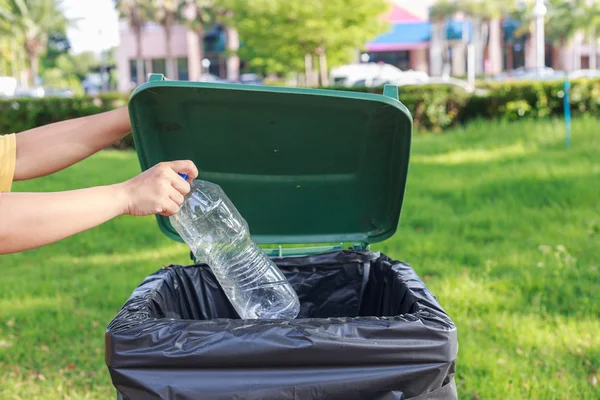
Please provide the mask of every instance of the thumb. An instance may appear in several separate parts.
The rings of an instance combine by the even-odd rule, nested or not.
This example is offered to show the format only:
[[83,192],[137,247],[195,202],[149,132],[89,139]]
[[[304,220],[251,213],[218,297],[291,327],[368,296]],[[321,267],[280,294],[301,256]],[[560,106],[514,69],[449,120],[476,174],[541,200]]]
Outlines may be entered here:
[[190,181],[198,177],[198,172],[197,168],[193,162],[189,160],[178,160],[176,161],[172,161],[168,163],[169,167],[174,171],[179,174],[187,174]]

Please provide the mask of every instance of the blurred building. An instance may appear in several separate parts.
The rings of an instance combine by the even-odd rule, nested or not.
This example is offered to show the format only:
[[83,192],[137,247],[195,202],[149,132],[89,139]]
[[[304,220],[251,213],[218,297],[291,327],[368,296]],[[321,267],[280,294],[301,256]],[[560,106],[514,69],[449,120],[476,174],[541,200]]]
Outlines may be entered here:
[[[392,64],[404,70],[411,69],[426,72],[434,77],[446,73],[457,76],[464,76],[467,72],[467,43],[477,43],[474,27],[464,16],[458,14],[443,21],[430,21],[429,10],[437,0],[389,0],[393,9],[384,17],[391,24],[391,30],[375,39],[366,45],[370,61],[380,61]],[[535,34],[518,34],[521,22],[505,17],[498,20],[495,26],[491,24],[487,43],[481,42],[476,51],[475,74],[494,74],[520,68],[536,68]],[[589,56],[595,53],[582,31],[569,42],[560,47],[556,43],[546,42],[545,47],[545,66],[559,70],[570,71],[600,66],[600,50],[595,63]],[[524,0],[525,7],[533,6],[534,0]],[[499,51],[494,52],[493,45],[500,45]],[[533,21],[529,31],[534,33]],[[443,51],[446,46],[449,51]],[[443,69],[446,64],[448,70]]]
[[[230,58],[225,56],[227,34],[232,35],[236,32],[227,32],[222,26],[216,26],[206,32],[203,45],[204,51],[202,60],[200,56],[198,37],[194,32],[182,25],[172,27],[171,54],[174,60],[174,69],[168,78],[179,80],[199,80],[202,75],[226,79],[237,80],[239,65],[231,65]],[[136,36],[125,20],[120,22],[120,44],[117,55],[119,91],[128,91],[145,81],[149,73],[162,73],[167,75],[167,45],[163,29],[158,23],[148,23],[143,27],[141,42],[141,57],[144,61],[144,76],[140,79],[137,75],[136,59],[138,58],[138,50]]]
[[390,31],[378,37],[365,46],[371,62],[383,62],[391,64],[403,70],[415,70],[429,73],[429,47],[431,35],[431,25],[428,20],[430,7],[434,4],[435,0],[410,1],[399,0],[389,0],[392,6],[384,18],[390,25]]
[[[536,60],[535,51],[535,34],[517,35],[520,23],[507,17],[498,20],[490,27],[488,41],[484,43],[476,28],[463,16],[459,14],[439,21],[430,21],[428,12],[437,0],[388,0],[392,6],[390,10],[384,17],[390,24],[390,30],[364,45],[370,62],[385,62],[406,70],[418,70],[436,76],[444,75],[465,76],[467,72],[467,45],[472,42],[475,47],[475,74],[495,74],[523,67],[534,68]],[[241,61],[226,55],[227,39],[239,42],[234,30],[228,31],[223,27],[216,26],[207,32],[203,45],[204,55],[201,60],[197,35],[184,26],[174,26],[172,33],[172,46],[171,53],[176,62],[168,78],[183,80],[199,80],[201,75],[209,78],[237,80]],[[142,29],[141,54],[144,61],[144,77],[137,77],[136,65],[137,51],[136,37],[125,20],[120,25],[121,44],[117,55],[119,91],[127,91],[144,81],[149,72],[167,73],[166,59],[167,47],[162,27],[155,23],[149,23]],[[559,70],[571,71],[600,65],[600,58],[594,63],[590,58],[592,48],[582,32],[561,48],[552,43],[546,43],[546,66]]]

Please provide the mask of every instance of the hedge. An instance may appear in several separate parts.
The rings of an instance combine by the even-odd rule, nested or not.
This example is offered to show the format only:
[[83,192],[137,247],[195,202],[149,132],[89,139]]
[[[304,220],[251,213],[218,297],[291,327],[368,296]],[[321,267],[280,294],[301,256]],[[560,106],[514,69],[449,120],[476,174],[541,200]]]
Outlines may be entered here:
[[[407,86],[399,88],[399,98],[412,113],[414,124],[417,129],[439,132],[456,124],[479,118],[493,119],[500,118],[512,119],[554,116],[563,114],[563,81],[543,82],[493,83],[480,85],[475,94],[467,94],[460,88],[453,86]],[[108,94],[95,97],[56,99],[49,98],[34,99],[0,100],[0,134],[22,131],[55,122],[95,114],[126,105],[129,96],[124,94]],[[600,116],[600,79],[594,80],[581,79],[571,83],[571,108],[574,115],[586,113]],[[382,94],[383,88],[354,88],[330,87],[329,89],[375,93]],[[120,147],[130,146],[132,140],[129,136],[125,141],[115,144]]]
[[[4,134],[23,131],[56,122],[95,114],[111,110],[126,105],[129,97],[118,93],[111,93],[95,97],[59,98],[27,99],[0,100],[0,134]],[[118,147],[128,147],[132,141],[130,137],[123,142],[114,145]]]
[[[450,86],[407,86],[399,88],[399,98],[411,112],[416,127],[422,130],[439,131],[454,125],[476,119],[505,119],[514,120],[522,118],[558,116],[564,114],[564,81],[536,81],[501,83],[486,83],[480,84],[474,94],[468,94],[458,87]],[[600,116],[600,79],[579,79],[571,82],[570,107],[573,115],[588,113]],[[373,93],[382,93],[382,88],[364,88],[359,91]],[[338,90],[356,90],[356,88],[334,88]]]
[[[453,125],[458,122],[465,108],[465,106],[470,100],[471,96],[462,89],[456,86],[434,85],[423,85],[421,86],[405,86],[399,88],[399,99],[411,112],[415,126],[423,130],[440,131]],[[355,91],[379,94],[383,93],[383,87],[371,88],[361,88],[331,87],[327,89],[350,91]]]

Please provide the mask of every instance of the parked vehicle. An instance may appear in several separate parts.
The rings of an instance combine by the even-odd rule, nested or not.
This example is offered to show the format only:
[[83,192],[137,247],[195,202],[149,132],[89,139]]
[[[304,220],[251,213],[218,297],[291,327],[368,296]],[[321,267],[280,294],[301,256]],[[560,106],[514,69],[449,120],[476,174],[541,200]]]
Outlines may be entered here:
[[20,88],[16,89],[14,96],[16,98],[41,98],[45,97],[45,90],[43,87],[39,86],[38,87],[26,88]]
[[504,72],[496,75],[488,79],[502,82],[504,81],[527,80],[546,80],[557,79],[561,77],[564,77],[564,73],[558,72],[552,68],[548,67],[541,68],[539,71],[537,68],[530,68],[522,67],[516,69]]
[[399,83],[389,82],[398,86],[404,86],[427,85],[434,85],[455,86],[460,88],[468,93],[472,93],[475,91],[475,87],[464,80],[459,79],[450,77],[430,77],[427,81],[415,83]]
[[417,71],[404,71],[392,65],[383,63],[363,63],[361,64],[353,64],[335,68],[331,72],[331,82],[336,86],[342,86],[349,87],[360,86],[375,87],[392,82],[398,84],[403,84],[418,83],[427,81],[429,77],[426,73]]
[[600,78],[600,69],[580,69],[572,71],[556,71],[548,66],[539,71],[535,68],[519,68],[511,71],[507,71],[489,78],[489,79],[503,82],[517,80],[558,80],[567,78],[571,80],[585,78],[591,79],[596,78]]
[[389,64],[366,63],[360,64],[348,65],[334,69],[331,74],[333,84],[337,86],[355,87],[357,86],[376,87],[391,84],[398,86],[433,85],[451,85],[459,87],[469,93],[471,93],[476,89],[466,81],[450,77],[430,77],[426,73],[417,71],[403,71]]
[[74,93],[73,90],[66,88],[44,88],[45,92],[44,97],[63,98],[70,98],[74,97]]
[[252,73],[247,73],[249,74],[244,74],[240,75],[239,82],[243,84],[254,85],[263,85],[263,80],[259,75]]
[[198,81],[203,82],[214,82],[225,83],[229,82],[215,75],[206,73],[208,74],[204,74],[199,77]]
[[574,80],[572,79],[586,78],[590,79],[595,78],[600,78],[600,70],[596,69],[580,69],[578,70],[572,71],[568,73],[568,75],[569,79]]
[[18,84],[17,78],[6,76],[0,76],[0,97],[14,97]]

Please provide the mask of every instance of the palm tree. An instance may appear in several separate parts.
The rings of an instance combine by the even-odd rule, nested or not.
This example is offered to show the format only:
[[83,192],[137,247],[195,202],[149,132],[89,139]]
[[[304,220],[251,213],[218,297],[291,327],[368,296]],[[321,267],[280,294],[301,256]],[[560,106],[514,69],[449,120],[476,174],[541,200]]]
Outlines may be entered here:
[[10,24],[13,33],[22,37],[24,44],[24,49],[29,60],[30,68],[29,84],[34,85],[39,73],[39,59],[41,52],[45,50],[48,39],[48,33],[52,31],[65,28],[69,23],[68,19],[64,15],[61,9],[59,0],[7,0],[4,4],[0,4],[0,21]]
[[479,14],[481,11],[477,0],[441,0],[434,5],[430,10],[430,18],[434,23],[432,38],[432,43],[434,40],[433,36],[443,36],[444,48],[444,53],[447,53],[446,22],[449,18],[457,14],[462,14],[467,22],[471,24],[471,41],[475,49],[475,73],[480,75],[483,71],[483,62],[485,46],[487,39],[488,27]]
[[502,71],[504,62],[502,48],[502,35],[501,20],[512,11],[510,2],[503,1],[501,2],[493,2],[486,6],[486,11],[482,16],[488,25],[489,37],[489,41],[488,48],[490,60],[491,74],[497,74]]
[[239,60],[237,53],[239,48],[238,35],[237,31],[234,27],[233,8],[235,8],[233,2],[229,0],[184,0],[181,13],[184,17],[184,21],[190,30],[196,33],[199,48],[199,58],[201,61],[204,57],[204,46],[205,32],[210,28],[218,24],[223,25],[226,36],[227,66],[227,79],[236,80],[239,67]]
[[15,65],[14,58],[14,38],[11,34],[10,24],[5,21],[0,21],[0,75],[8,75],[9,64],[12,72],[14,75],[14,69]]
[[[432,58],[442,60],[441,71],[434,71],[434,75],[448,69],[449,58],[449,47],[448,43],[446,22],[459,11],[458,5],[456,1],[448,0],[443,0],[436,3],[429,11],[429,17],[432,22],[432,38],[431,38],[433,54]],[[441,51],[440,55],[436,54],[437,50]],[[438,63],[434,69],[437,69]]]
[[181,19],[180,11],[181,11],[182,0],[150,0],[150,11],[152,18],[162,26],[165,38],[166,46],[166,76],[172,79],[175,71],[174,62],[172,54],[172,29]]
[[[591,39],[590,54],[590,68],[594,68],[595,62],[596,44],[594,38],[597,37],[597,28],[600,22],[600,8],[595,4],[590,6],[586,0],[549,0],[547,6],[547,13],[545,17],[545,32],[546,40],[552,43],[562,52],[562,56],[554,63],[556,69],[564,69],[565,65],[565,54],[564,50],[577,33],[582,31],[582,27],[588,27],[586,36]],[[515,36],[531,35],[532,26],[531,22],[534,18],[532,11],[532,7],[527,6],[519,8],[512,16],[522,23],[522,27],[515,31]]]
[[[226,63],[227,79],[235,81],[239,76],[240,60],[238,55],[239,43],[238,30],[230,23],[226,23],[224,24],[226,36]],[[224,16],[227,21],[231,20],[233,15],[231,11]]]
[[[201,63],[204,58],[204,49],[205,35],[207,30],[217,23],[219,11],[217,9],[213,0],[185,0],[181,6],[182,10],[181,14],[184,22],[187,27],[196,34],[198,51],[198,58]],[[202,67],[200,68],[199,74],[203,74]]]
[[114,0],[116,9],[117,9],[121,17],[126,19],[135,36],[136,42],[136,76],[137,74],[136,84],[141,84],[144,80],[144,65],[142,43],[142,30],[148,19],[148,10],[147,5],[141,0]]
[[[587,27],[584,31],[584,37],[589,43],[589,69],[597,69],[597,45],[600,23],[600,4],[583,0],[576,0],[570,4],[571,13],[569,19],[574,26],[579,27]],[[562,9],[566,8],[565,0],[563,0],[560,8]],[[575,28],[575,33],[577,32],[577,28]]]
[[[515,10],[517,6],[517,0],[490,1],[482,0],[459,0],[459,10],[470,16],[474,20],[475,24],[474,34],[478,37],[480,50],[480,60],[483,60],[483,50],[486,44],[489,40],[488,48],[491,64],[491,73],[497,73],[501,72],[503,64],[502,53],[502,38],[501,19]],[[483,67],[480,62],[479,68]]]
[[190,80],[196,80],[203,74],[201,63],[204,58],[204,49],[205,33],[208,27],[212,24],[213,18],[211,5],[213,3],[209,0],[185,0],[181,5],[181,10],[180,12],[183,18],[183,22],[196,36],[196,47],[199,71],[190,71]]
[[[560,49],[564,49],[566,46],[575,36],[581,30],[581,26],[591,25],[588,19],[588,7],[585,0],[574,0],[573,2],[564,0],[550,0],[545,20],[546,27],[545,32],[547,40],[557,45]],[[565,61],[563,58],[560,63],[560,68],[564,67]],[[590,36],[595,36],[593,29]],[[595,46],[592,46],[593,50],[595,50]],[[592,56],[589,61],[592,62]]]

